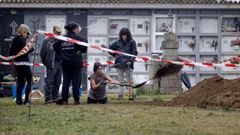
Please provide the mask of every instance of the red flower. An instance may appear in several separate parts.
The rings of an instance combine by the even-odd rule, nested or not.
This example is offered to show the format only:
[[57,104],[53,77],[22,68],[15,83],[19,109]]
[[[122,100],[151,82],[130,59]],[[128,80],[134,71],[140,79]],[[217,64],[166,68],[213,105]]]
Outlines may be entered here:
[[237,40],[232,40],[231,43],[231,45],[240,45],[240,39],[235,39]]
[[111,24],[111,29],[117,29],[118,24]]

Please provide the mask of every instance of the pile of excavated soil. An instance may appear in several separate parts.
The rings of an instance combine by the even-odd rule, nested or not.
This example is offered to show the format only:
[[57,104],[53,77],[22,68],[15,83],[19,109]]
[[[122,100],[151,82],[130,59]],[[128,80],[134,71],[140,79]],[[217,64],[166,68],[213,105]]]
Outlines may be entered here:
[[204,107],[209,106],[223,107],[236,108],[240,108],[240,79],[235,79],[231,80],[225,79],[219,76],[214,76],[214,77],[206,79],[205,79],[184,93],[165,103],[165,105],[170,106],[200,106]]

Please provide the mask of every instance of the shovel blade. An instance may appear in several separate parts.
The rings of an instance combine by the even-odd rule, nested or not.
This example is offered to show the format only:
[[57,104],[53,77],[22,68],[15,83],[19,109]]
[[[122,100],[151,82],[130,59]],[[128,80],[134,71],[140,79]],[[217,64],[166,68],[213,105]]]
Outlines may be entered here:
[[138,84],[132,87],[133,88],[137,88],[141,87],[149,81],[145,81],[145,82]]

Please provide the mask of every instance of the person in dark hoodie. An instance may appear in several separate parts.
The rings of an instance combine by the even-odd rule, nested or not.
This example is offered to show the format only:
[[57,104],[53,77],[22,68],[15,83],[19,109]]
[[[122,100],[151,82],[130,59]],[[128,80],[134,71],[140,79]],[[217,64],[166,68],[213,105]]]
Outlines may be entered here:
[[[117,68],[118,78],[119,76],[118,81],[123,82],[124,80],[124,73],[126,74],[128,83],[130,85],[132,85],[133,74],[134,64],[135,57],[132,57],[119,54],[114,54],[110,53],[114,58],[115,56],[115,67]],[[132,37],[129,29],[127,28],[122,28],[119,33],[119,40],[116,41],[109,46],[109,49],[118,51],[130,54],[137,55],[138,53],[135,40]],[[136,97],[136,91],[130,87],[128,87],[129,96],[129,100],[134,100]],[[117,98],[118,100],[122,100],[123,98],[123,96],[124,88],[122,87],[121,86],[119,94]]]
[[[62,41],[58,41],[53,45],[56,52],[57,53],[62,56],[61,57],[62,61],[63,79],[62,94],[62,99],[57,102],[57,104],[63,105],[67,105],[68,104],[69,92],[69,87],[72,81],[74,104],[76,105],[80,104],[79,89],[81,84],[82,74],[82,64],[83,66],[82,57],[82,53],[88,52],[87,51],[87,47],[86,47],[68,42]],[[84,42],[88,41],[80,36],[79,36],[81,28],[80,28],[79,24],[72,22],[71,22],[65,26],[67,33],[65,36],[70,38]]]
[[[17,75],[17,86],[16,95],[17,93],[16,100],[16,104],[19,105],[26,104],[30,104],[29,95],[31,91],[32,83],[32,74],[31,69],[29,65],[17,65],[17,63],[23,63],[21,62],[29,63],[30,61],[29,57],[29,53],[33,52],[35,50],[32,48],[30,48],[28,52],[14,59],[15,64],[14,67],[16,71]],[[30,27],[25,24],[21,24],[17,30],[17,34],[13,39],[11,43],[11,45],[9,54],[10,56],[18,54],[26,45],[26,41],[29,36],[31,33],[29,28]],[[24,88],[25,85],[25,81],[27,81],[27,85],[25,93],[25,99],[23,103],[22,96],[22,92]]]
[[[61,59],[60,55],[56,54],[53,48],[53,44],[57,41],[55,38],[48,38],[44,40],[41,49],[40,54],[42,62],[46,67],[47,75],[45,79],[45,103],[56,102],[59,97],[59,87],[61,83],[62,70],[61,65]],[[61,35],[62,29],[61,31],[61,27],[57,26],[53,26],[53,33],[57,35]]]

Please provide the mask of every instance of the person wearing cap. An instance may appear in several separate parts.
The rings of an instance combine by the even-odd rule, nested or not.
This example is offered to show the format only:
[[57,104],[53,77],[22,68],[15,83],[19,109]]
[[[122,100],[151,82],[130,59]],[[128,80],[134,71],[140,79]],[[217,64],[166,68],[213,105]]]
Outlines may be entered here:
[[94,67],[93,69],[94,73],[89,76],[91,77],[88,78],[90,82],[90,87],[91,87],[89,92],[87,102],[88,104],[97,103],[103,104],[107,103],[108,100],[106,92],[106,86],[107,82],[105,81],[109,81],[111,83],[119,84],[119,82],[113,79],[109,76],[104,73],[103,71],[103,67],[100,62],[96,62],[95,64],[94,62]]
[[[119,76],[118,81],[123,82],[124,80],[124,74],[126,74],[128,84],[131,85],[132,85],[133,79],[133,75],[134,63],[135,57],[126,56],[121,54],[108,53],[111,55],[114,57],[115,57],[115,67],[117,68],[118,78]],[[132,38],[130,30],[127,28],[122,28],[119,33],[119,39],[111,44],[108,49],[115,50],[133,55],[137,55],[138,53],[135,40]],[[129,96],[129,100],[134,100],[136,97],[136,91],[130,87],[128,87]],[[120,91],[118,96],[117,98],[118,100],[122,100],[123,98],[124,87],[120,87]]]
[[[80,89],[82,78],[82,68],[83,64],[82,59],[82,54],[87,52],[87,47],[76,44],[69,42],[61,41],[59,41],[54,44],[54,48],[56,52],[57,53],[61,55],[62,63],[63,76],[62,95],[62,99],[57,102],[57,104],[62,105],[66,105],[68,104],[69,92],[69,87],[72,82],[73,97],[75,106],[80,104],[79,88]],[[86,42],[88,41],[80,36],[79,35],[81,30],[80,25],[74,22],[69,22],[65,27],[66,31],[67,29],[67,33],[65,36],[82,42]]]
[[[40,54],[42,62],[46,67],[46,72],[47,72],[45,80],[45,95],[45,103],[56,102],[59,97],[59,87],[61,83],[62,70],[61,65],[61,56],[55,52],[53,48],[53,44],[57,41],[55,38],[50,37],[50,38],[45,39],[42,44],[41,51],[40,49]],[[61,31],[61,27],[57,26],[53,26],[53,33],[57,35],[61,35],[62,29]]]
[[[16,100],[16,104],[19,105],[26,104],[30,104],[29,95],[31,91],[32,81],[32,74],[31,69],[29,65],[14,65],[17,75],[17,84],[16,95],[17,93]],[[17,34],[16,35],[13,39],[11,43],[11,45],[9,53],[10,56],[18,54],[26,45],[26,41],[29,36],[31,33],[28,25],[24,24],[21,24],[17,30]],[[33,52],[35,50],[32,48],[30,48],[27,53],[24,54],[14,59],[15,64],[25,62],[29,63],[30,62],[29,53]],[[22,92],[24,88],[25,84],[25,81],[27,81],[27,84],[25,94],[25,99],[23,102],[22,96]]]

